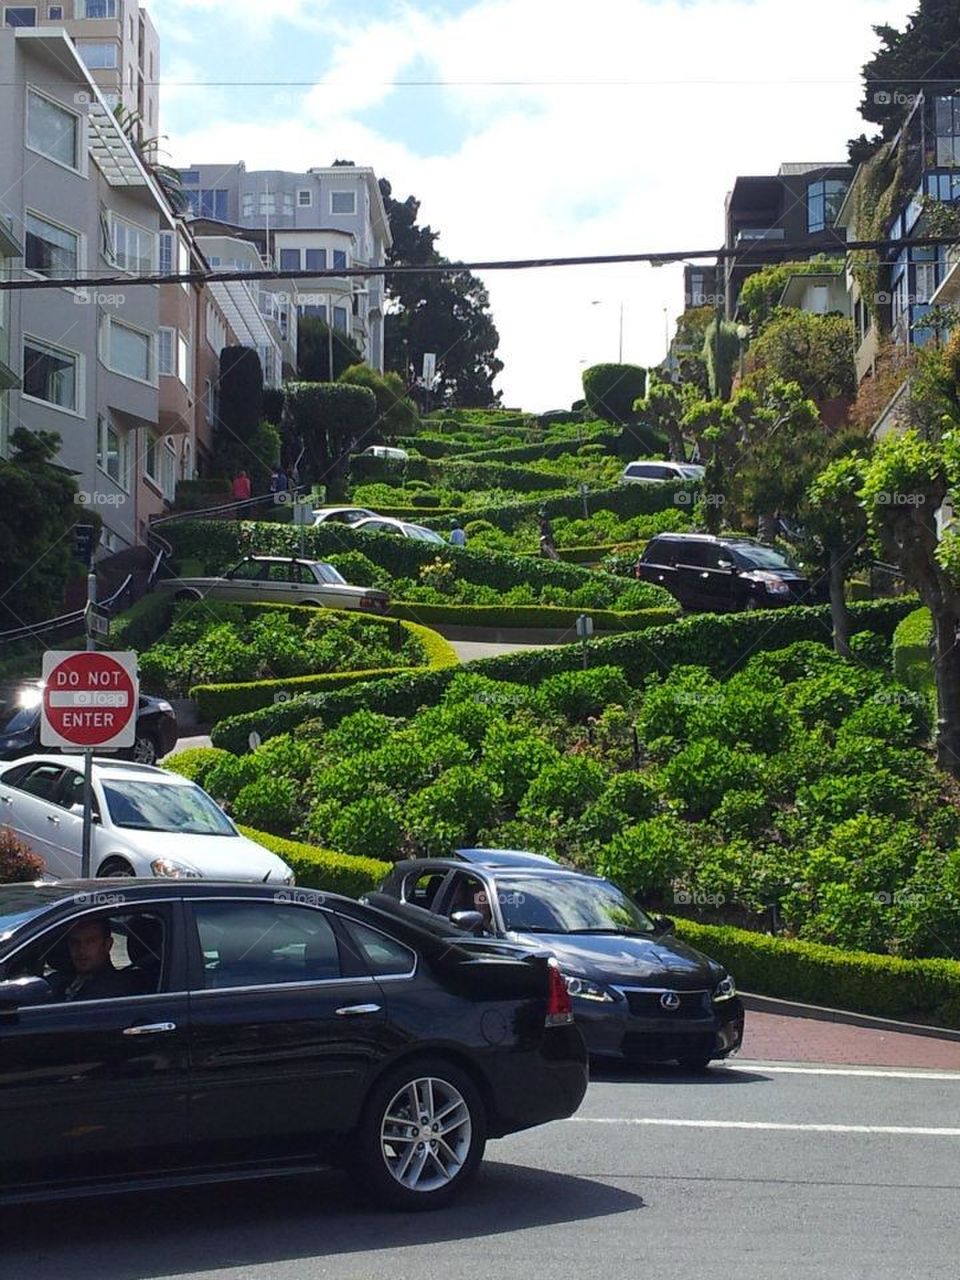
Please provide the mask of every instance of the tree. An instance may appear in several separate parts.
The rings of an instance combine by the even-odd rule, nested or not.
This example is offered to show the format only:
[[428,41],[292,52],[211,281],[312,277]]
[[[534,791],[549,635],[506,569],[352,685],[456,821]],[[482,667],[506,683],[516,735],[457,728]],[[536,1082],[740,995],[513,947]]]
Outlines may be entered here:
[[876,537],[887,560],[897,565],[932,613],[934,642],[934,674],[938,701],[937,764],[955,776],[960,776],[960,650],[956,647],[960,622],[960,534],[949,526],[940,539],[936,517],[948,496],[953,503],[960,501],[960,436],[955,429],[945,434],[942,441],[924,440],[915,429],[891,434],[881,440],[867,469],[860,495],[864,503],[871,532]]
[[242,345],[223,348],[220,359],[220,400],[213,441],[213,470],[215,475],[230,478],[243,469],[249,474],[254,494],[266,492],[271,469],[279,460],[280,440],[277,428],[265,421],[263,375],[258,352]]
[[635,420],[635,403],[645,397],[647,377],[646,369],[630,364],[601,363],[583,371],[582,380],[588,408],[594,417],[613,423],[625,424]]
[[873,26],[881,46],[862,69],[864,89],[860,112],[863,119],[880,126],[880,134],[869,140],[864,134],[849,143],[851,160],[862,162],[875,152],[880,143],[895,135],[920,92],[936,95],[939,85],[943,92],[952,93],[960,79],[960,9],[954,0],[923,0],[902,31],[890,25]]
[[799,386],[804,396],[820,404],[839,397],[852,397],[856,391],[855,350],[854,329],[851,321],[839,315],[819,315],[795,309],[777,311],[750,347],[748,385],[761,388],[772,382],[794,382]]
[[[298,329],[298,379],[309,382],[323,382],[336,381],[348,369],[364,361],[361,352],[349,335],[314,316],[301,316]],[[333,376],[330,370],[330,355],[331,345],[333,350]]]
[[[497,356],[500,338],[489,310],[489,296],[482,282],[469,271],[453,271],[441,274],[413,274],[388,277],[387,294],[392,306],[386,317],[385,342],[389,368],[408,381],[412,372],[417,375],[425,353],[437,355],[438,380],[433,390],[438,402],[451,407],[489,407],[500,400],[492,385],[504,366]],[[449,262],[435,249],[439,233],[418,224],[420,204],[412,195],[402,202],[393,198],[391,184],[383,178],[380,183],[394,242],[387,256],[388,266],[446,266]]]
[[740,341],[736,326],[726,321],[714,319],[706,329],[704,334],[703,359],[706,367],[709,393],[712,398],[729,400],[732,389],[734,373],[740,350]]
[[287,406],[295,432],[302,443],[311,480],[325,483],[328,499],[342,497],[349,465],[349,455],[373,425],[377,416],[377,402],[374,394],[369,388],[338,383],[319,383],[297,382],[287,386]]
[[419,417],[416,406],[407,393],[407,387],[397,373],[389,371],[382,376],[366,364],[356,364],[347,369],[339,378],[339,383],[365,387],[373,392],[377,403],[377,419],[370,433],[380,438],[414,434],[419,426]]
[[715,316],[715,310],[710,305],[686,310],[676,321],[676,331],[671,347],[676,378],[681,385],[690,385],[702,396],[707,396],[709,391],[707,370],[704,354],[705,333]]
[[72,474],[54,462],[61,444],[59,435],[17,427],[10,436],[11,457],[0,460],[0,629],[10,630],[54,616],[62,611],[64,589],[75,567],[69,531],[76,522],[100,525],[99,517],[78,502],[78,487]]
[[858,494],[865,484],[867,463],[863,456],[855,452],[831,462],[821,471],[808,490],[800,515],[802,525],[828,575],[835,650],[840,656],[850,657],[850,617],[846,602],[845,585],[851,569],[869,557],[867,515]]
[[633,406],[635,415],[649,427],[666,435],[669,442],[670,456],[673,461],[686,462],[686,451],[681,423],[685,407],[681,393],[672,384],[658,381],[651,376],[648,386],[646,398],[638,399]]
[[809,260],[772,264],[762,268],[749,276],[743,284],[739,297],[738,306],[745,316],[747,322],[756,334],[770,320],[779,305],[781,297],[789,279],[795,275],[822,274],[828,272],[840,275],[843,270],[843,260],[821,256]]

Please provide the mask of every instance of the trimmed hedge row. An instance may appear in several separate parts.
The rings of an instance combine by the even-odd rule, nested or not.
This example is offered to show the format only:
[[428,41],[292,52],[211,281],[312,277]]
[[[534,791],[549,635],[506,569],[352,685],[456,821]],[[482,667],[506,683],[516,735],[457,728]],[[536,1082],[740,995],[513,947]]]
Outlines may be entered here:
[[[424,647],[428,660],[425,667],[400,666],[356,671],[326,673],[256,681],[198,685],[190,689],[189,695],[197,704],[199,721],[205,724],[214,724],[226,718],[252,712],[308,693],[329,691],[370,680],[378,680],[407,671],[414,672],[459,665],[459,660],[454,649],[441,635],[413,621],[401,621],[400,625],[415,636]],[[303,610],[313,616],[317,611]],[[278,606],[262,606],[268,610]],[[390,620],[382,620],[388,626]]]
[[851,952],[825,945],[783,939],[726,926],[715,926],[677,919],[676,935],[720,962],[732,972],[740,989],[755,993],[882,1017],[915,1019],[960,1029],[960,962],[943,959],[911,960],[865,952]]
[[620,442],[620,432],[612,433],[608,430],[591,434],[585,428],[582,439],[572,439],[477,451],[464,458],[465,462],[533,463],[539,460],[554,460],[570,454],[576,454],[583,445],[599,444],[613,454]]
[[175,605],[172,593],[154,593],[145,596],[130,608],[112,620],[109,638],[105,638],[100,642],[102,647],[118,650],[134,649],[142,652],[153,645],[172,623]]
[[654,608],[622,613],[609,610],[534,605],[520,606],[502,606],[444,605],[397,602],[391,606],[391,616],[437,625],[496,628],[501,629],[522,628],[567,630],[575,628],[577,620],[584,613],[593,619],[596,630],[616,633],[642,630],[649,627],[669,624],[677,620],[678,608]]
[[[733,671],[759,649],[776,650],[801,640],[832,644],[829,606],[752,611],[733,615],[699,615],[668,625],[601,639],[591,646],[592,665],[618,665],[634,687],[651,674],[665,675],[677,665],[704,665],[720,676]],[[264,739],[290,731],[311,718],[332,726],[354,711],[365,709],[391,715],[410,716],[421,706],[434,704],[457,671],[449,668],[420,674],[408,674],[332,693],[309,696],[248,715],[221,722],[213,732],[214,744],[240,754],[245,753],[250,732],[256,729]],[[485,659],[471,664],[471,671],[493,678],[533,686],[552,675],[577,669],[583,661],[579,646],[564,646]],[[899,621],[916,607],[912,599],[895,599],[850,607],[854,631],[874,631],[889,640]]]
[[[559,586],[573,590],[596,580],[594,572],[583,568],[522,555],[433,544],[375,533],[367,533],[343,526],[323,526],[302,530],[304,554],[322,558],[346,551],[361,551],[394,577],[418,577],[421,568],[440,556],[454,564],[458,578],[503,589],[524,583]],[[236,522],[184,521],[167,527],[166,535],[178,560],[198,560],[210,571],[216,571],[242,558],[241,538],[252,532],[253,546],[258,554],[300,555],[300,529],[268,524],[240,525]]]
[[[689,496],[691,506],[696,490],[696,482],[689,482],[663,485],[625,484],[591,491],[589,501],[591,510],[608,510],[623,517],[655,514],[677,507],[676,495],[681,492]],[[505,532],[510,533],[522,522],[535,517],[540,510],[545,510],[550,517],[564,516],[576,519],[582,518],[583,501],[579,493],[566,496],[524,501],[487,507],[479,507],[463,513],[465,518],[471,520],[485,520]],[[420,522],[433,527],[432,518]]]
[[281,857],[294,871],[297,885],[356,898],[379,888],[391,868],[391,864],[373,859],[345,855],[316,846],[287,839],[250,828],[238,826],[242,834]]

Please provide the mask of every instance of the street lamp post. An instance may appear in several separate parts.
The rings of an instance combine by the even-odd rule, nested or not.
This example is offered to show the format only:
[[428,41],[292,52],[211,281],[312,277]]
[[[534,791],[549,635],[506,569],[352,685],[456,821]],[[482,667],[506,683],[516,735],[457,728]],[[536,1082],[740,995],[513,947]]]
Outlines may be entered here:
[[[619,303],[619,333],[618,362],[623,364],[624,330],[624,323],[625,305],[622,298]],[[590,306],[601,306],[605,305],[602,300],[592,300]]]

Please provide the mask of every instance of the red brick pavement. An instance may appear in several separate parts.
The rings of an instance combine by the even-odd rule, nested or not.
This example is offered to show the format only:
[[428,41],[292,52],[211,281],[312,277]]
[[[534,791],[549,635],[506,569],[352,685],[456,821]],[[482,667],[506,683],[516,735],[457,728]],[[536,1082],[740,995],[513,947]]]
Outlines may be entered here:
[[745,1034],[739,1058],[772,1061],[889,1067],[904,1067],[960,1071],[960,1042],[849,1025],[825,1020],[775,1015],[747,1010]]

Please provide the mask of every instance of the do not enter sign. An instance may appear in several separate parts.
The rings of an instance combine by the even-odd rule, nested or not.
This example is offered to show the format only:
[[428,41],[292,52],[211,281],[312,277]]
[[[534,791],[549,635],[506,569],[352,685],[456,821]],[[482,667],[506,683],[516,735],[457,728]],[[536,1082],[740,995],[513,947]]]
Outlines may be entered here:
[[124,653],[46,651],[42,670],[44,682],[41,725],[41,745],[75,751],[120,749],[134,746],[139,695],[136,653]]

